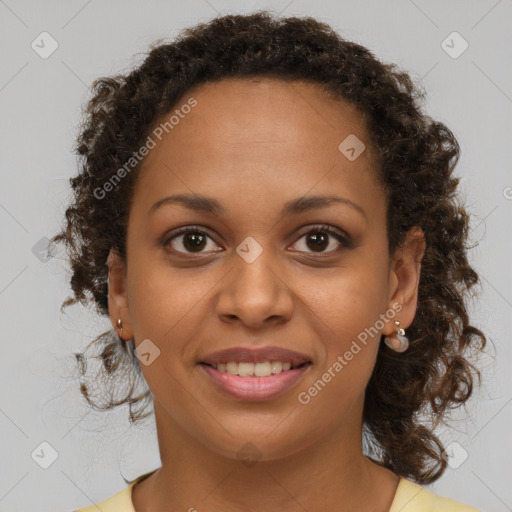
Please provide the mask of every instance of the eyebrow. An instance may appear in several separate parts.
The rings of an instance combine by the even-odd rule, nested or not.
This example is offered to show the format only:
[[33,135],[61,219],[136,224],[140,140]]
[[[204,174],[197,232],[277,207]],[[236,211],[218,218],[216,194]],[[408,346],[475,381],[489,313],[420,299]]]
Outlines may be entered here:
[[[339,203],[347,205],[361,214],[367,220],[366,213],[361,206],[346,198],[330,195],[326,196],[312,196],[302,197],[292,200],[286,202],[283,207],[280,216],[285,217],[290,215],[303,213],[309,211],[324,208],[333,203]],[[160,207],[167,204],[180,204],[189,209],[202,212],[217,215],[225,214],[225,208],[215,199],[207,196],[187,194],[178,194],[162,198],[149,209],[148,215],[152,214]]]

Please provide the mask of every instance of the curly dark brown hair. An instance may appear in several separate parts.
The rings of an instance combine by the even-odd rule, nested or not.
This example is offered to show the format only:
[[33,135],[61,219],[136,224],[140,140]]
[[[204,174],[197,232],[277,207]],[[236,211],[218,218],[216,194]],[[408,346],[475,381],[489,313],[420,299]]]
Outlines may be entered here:
[[[446,468],[442,444],[433,431],[447,416],[448,410],[465,403],[472,394],[474,380],[481,374],[469,360],[468,352],[481,353],[487,341],[483,333],[469,323],[467,308],[470,288],[480,279],[467,260],[469,217],[455,192],[460,178],[451,176],[459,158],[459,144],[448,127],[423,113],[419,102],[426,96],[424,90],[394,64],[383,64],[367,48],[341,38],[330,26],[311,17],[279,17],[265,10],[246,15],[225,15],[182,31],[173,42],[156,41],[150,48],[141,65],[123,75],[100,78],[92,84],[93,97],[87,103],[75,150],[79,154],[80,172],[70,180],[75,199],[66,211],[66,224],[52,242],[65,242],[70,259],[72,296],[61,307],[77,303],[92,304],[100,315],[108,315],[108,271],[106,260],[111,247],[126,258],[126,227],[139,165],[111,190],[106,201],[97,192],[133,155],[162,116],[169,113],[191,87],[229,77],[271,77],[286,80],[300,80],[321,86],[327,93],[356,107],[363,117],[376,163],[376,173],[387,195],[387,227],[390,256],[404,242],[407,231],[414,226],[422,227],[427,245],[422,262],[416,315],[407,333],[411,343],[409,350],[399,355],[381,343],[375,367],[366,390],[363,421],[365,446],[376,462],[423,485],[439,478]],[[88,384],[82,379],[80,391],[94,409],[107,410],[121,404],[129,404],[132,423],[150,414],[141,414],[152,398],[148,388],[136,393],[136,384],[142,377],[133,342],[123,343],[111,329],[92,341],[100,348],[101,373]],[[76,356],[82,377],[87,373],[86,359],[82,352]],[[91,383],[104,384],[108,384],[93,397]]]

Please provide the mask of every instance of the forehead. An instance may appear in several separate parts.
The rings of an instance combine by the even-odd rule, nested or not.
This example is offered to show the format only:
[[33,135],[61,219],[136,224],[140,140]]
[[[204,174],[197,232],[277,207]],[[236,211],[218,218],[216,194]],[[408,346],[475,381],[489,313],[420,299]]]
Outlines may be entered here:
[[[371,193],[370,187],[375,188],[374,166],[362,114],[353,105],[334,99],[318,85],[302,81],[284,81],[279,79],[259,77],[255,79],[231,78],[199,85],[188,91],[169,113],[163,116],[154,126],[158,129],[175,113],[172,125],[168,123],[167,129],[160,129],[160,139],[153,135],[156,144],[146,157],[141,167],[138,187],[141,191],[161,193],[163,188],[176,187],[188,192],[237,191],[249,196],[251,191],[260,195],[268,193],[270,186],[282,192],[287,188],[292,196],[303,195],[319,181],[325,190],[337,186]],[[366,148],[356,160],[350,161],[340,150],[339,145],[349,137],[355,136]],[[196,104],[191,108],[182,108],[191,103],[192,98]]]
[[[208,131],[211,138],[218,142],[223,142],[277,145],[285,143],[290,147],[294,141],[298,146],[306,142],[318,142],[323,138],[328,145],[333,137],[335,141],[346,132],[358,133],[361,138],[366,138],[363,116],[354,106],[344,101],[335,99],[318,84],[302,81],[285,81],[274,78],[255,78],[249,79],[229,78],[218,81],[199,85],[187,92],[175,107],[175,111],[183,107],[191,97],[198,103],[171,129],[172,133],[194,138],[195,131],[199,129],[203,132]],[[164,114],[162,121],[169,117]]]

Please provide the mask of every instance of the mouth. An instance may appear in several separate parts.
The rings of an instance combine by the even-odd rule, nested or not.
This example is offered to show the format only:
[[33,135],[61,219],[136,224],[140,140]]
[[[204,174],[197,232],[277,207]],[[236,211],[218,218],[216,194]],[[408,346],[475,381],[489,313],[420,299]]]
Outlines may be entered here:
[[264,401],[281,395],[295,387],[308,371],[313,363],[312,359],[304,354],[278,347],[251,348],[239,347],[219,351],[202,358],[198,363],[208,381],[216,389],[226,396],[245,401]]
[[[251,375],[246,375],[233,374],[215,368],[209,364],[201,364],[199,365],[208,381],[214,388],[225,396],[247,402],[259,402],[272,399],[285,393],[296,387],[306,374],[311,366],[311,362],[306,362],[294,368],[291,367],[287,370],[282,369],[279,373],[271,374],[267,376],[259,376],[254,373]],[[240,372],[240,365],[242,365],[242,374],[244,373],[244,365],[249,363],[235,364]],[[261,363],[266,366],[265,370],[268,374],[268,367],[266,363]],[[256,367],[259,364],[252,364]],[[237,368],[233,367],[233,371]]]
[[306,366],[312,363],[308,361],[298,364],[292,365],[292,363],[288,361],[265,361],[253,363],[251,362],[242,362],[230,361],[226,363],[217,363],[219,364],[201,362],[201,364],[212,368],[222,373],[225,373],[242,377],[269,377],[273,375],[278,375],[284,372],[292,371]]

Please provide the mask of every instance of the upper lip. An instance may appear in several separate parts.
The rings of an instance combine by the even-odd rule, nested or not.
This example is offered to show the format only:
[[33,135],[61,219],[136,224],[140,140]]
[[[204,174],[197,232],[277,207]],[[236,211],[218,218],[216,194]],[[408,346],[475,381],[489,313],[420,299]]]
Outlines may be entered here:
[[270,346],[261,348],[236,347],[226,349],[212,353],[203,358],[200,362],[212,365],[217,365],[223,363],[233,362],[242,363],[254,363],[270,361],[290,362],[292,366],[298,366],[311,360],[307,355],[294,351],[275,346]]

